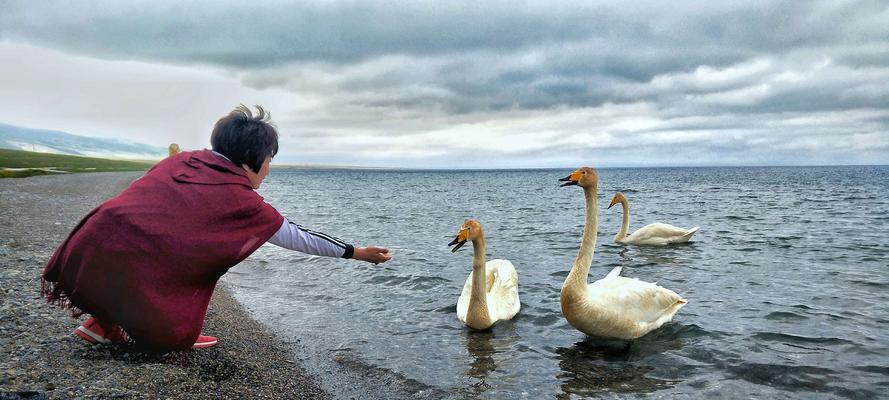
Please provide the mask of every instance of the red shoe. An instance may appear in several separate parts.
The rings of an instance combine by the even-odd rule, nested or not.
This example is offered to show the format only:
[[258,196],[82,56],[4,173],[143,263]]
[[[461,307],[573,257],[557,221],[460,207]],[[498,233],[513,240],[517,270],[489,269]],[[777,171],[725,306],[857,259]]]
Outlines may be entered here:
[[194,349],[199,349],[206,348],[214,346],[218,343],[217,337],[200,335],[192,347]]
[[93,344],[109,344],[124,343],[128,341],[128,337],[124,330],[118,325],[109,325],[100,323],[95,317],[91,317],[73,332],[76,335]]

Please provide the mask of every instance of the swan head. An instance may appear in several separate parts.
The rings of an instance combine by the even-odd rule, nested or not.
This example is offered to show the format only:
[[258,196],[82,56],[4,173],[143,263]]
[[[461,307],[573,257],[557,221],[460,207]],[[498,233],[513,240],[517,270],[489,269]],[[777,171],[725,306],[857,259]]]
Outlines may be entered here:
[[482,236],[484,234],[480,223],[472,219],[467,219],[461,227],[455,239],[448,244],[448,246],[452,246],[456,245],[452,250],[452,252],[456,252],[460,248],[468,241],[473,241]]
[[625,196],[620,192],[616,192],[613,196],[609,205],[607,208],[610,208],[615,205],[622,202],[626,202],[627,200]]
[[596,187],[598,180],[597,172],[593,168],[587,167],[581,167],[570,174],[568,177],[559,179],[559,181],[564,182],[561,186],[569,186],[576,185],[585,188]]

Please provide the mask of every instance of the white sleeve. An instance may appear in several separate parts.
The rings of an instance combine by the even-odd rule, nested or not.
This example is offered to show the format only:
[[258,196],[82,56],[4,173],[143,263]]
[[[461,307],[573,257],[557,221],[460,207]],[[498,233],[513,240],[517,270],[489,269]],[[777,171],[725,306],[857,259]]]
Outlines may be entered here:
[[268,241],[268,242],[281,247],[309,254],[321,256],[334,257],[351,258],[354,251],[354,247],[335,237],[319,232],[307,229],[290,221],[285,217],[281,227]]

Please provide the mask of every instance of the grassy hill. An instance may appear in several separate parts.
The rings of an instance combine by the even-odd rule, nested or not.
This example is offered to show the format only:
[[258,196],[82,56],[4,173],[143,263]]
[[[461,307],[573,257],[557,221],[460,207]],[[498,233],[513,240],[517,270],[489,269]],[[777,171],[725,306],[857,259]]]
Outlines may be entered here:
[[126,171],[143,171],[149,169],[156,162],[146,161],[128,161],[54,154],[23,151],[18,150],[0,149],[0,178],[13,177],[21,177],[59,173]]

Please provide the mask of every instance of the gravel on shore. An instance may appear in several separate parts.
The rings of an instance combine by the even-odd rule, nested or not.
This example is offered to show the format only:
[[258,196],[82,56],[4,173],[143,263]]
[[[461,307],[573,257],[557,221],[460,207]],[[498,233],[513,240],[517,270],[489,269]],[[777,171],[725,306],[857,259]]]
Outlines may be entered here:
[[206,318],[204,333],[219,337],[220,344],[213,348],[169,353],[161,355],[141,353],[127,345],[111,346],[92,346],[71,333],[87,316],[72,320],[69,312],[45,303],[40,296],[40,274],[55,249],[85,214],[103,201],[117,194],[133,180],[141,176],[142,172],[76,174],[0,180],[0,393],[26,391],[44,392],[51,398],[187,398],[191,399],[246,398],[330,398],[311,380],[292,353],[290,348],[251,318],[224,286],[217,287]]

